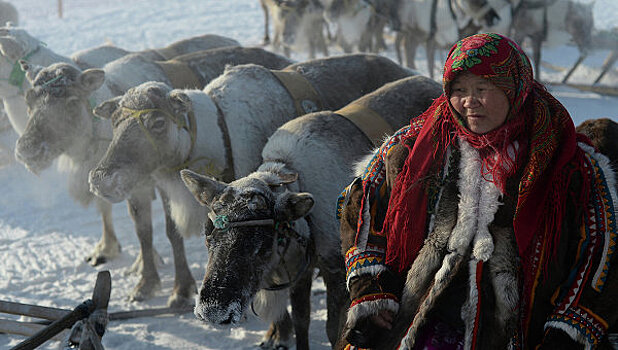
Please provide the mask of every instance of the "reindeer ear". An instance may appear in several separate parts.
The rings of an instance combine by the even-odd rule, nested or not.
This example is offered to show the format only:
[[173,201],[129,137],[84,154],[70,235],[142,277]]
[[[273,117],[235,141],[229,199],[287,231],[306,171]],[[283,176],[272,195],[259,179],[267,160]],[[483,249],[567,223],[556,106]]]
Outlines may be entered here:
[[94,115],[98,117],[106,119],[110,119],[112,115],[118,107],[122,96],[118,96],[103,102],[96,106],[93,110]]
[[25,93],[25,97],[26,105],[28,106],[32,106],[34,102],[36,97],[36,92],[33,90],[35,89],[27,89]]
[[78,76],[78,82],[82,87],[85,90],[89,93],[91,93],[98,89],[103,85],[105,77],[105,72],[101,69],[87,69]]
[[313,197],[310,193],[302,192],[304,193],[287,192],[278,197],[275,206],[275,219],[283,221],[293,221],[298,219],[307,215],[313,207],[314,203]]
[[185,185],[194,196],[199,203],[204,206],[211,206],[213,199],[225,189],[227,185],[214,179],[186,169],[179,172]]
[[298,173],[287,173],[285,174],[278,174],[278,175],[281,180],[281,184],[288,184],[296,182],[298,179]]
[[24,48],[15,40],[11,38],[0,37],[0,53],[11,61],[14,62],[18,60],[19,58],[24,56]]
[[31,64],[24,60],[19,60],[19,63],[23,72],[27,73],[25,75],[26,79],[30,82],[30,84],[34,85],[34,81],[37,75],[43,68],[44,67],[32,64]]
[[189,112],[192,108],[192,102],[188,95],[180,90],[172,90],[169,94],[169,100],[172,107],[174,113],[181,114]]

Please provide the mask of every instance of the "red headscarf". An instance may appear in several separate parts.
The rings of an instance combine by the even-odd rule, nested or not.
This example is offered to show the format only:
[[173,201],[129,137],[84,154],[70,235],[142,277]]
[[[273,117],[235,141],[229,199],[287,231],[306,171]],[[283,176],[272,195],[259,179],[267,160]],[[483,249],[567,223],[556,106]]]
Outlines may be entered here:
[[[564,212],[564,202],[567,187],[558,185],[564,183],[565,165],[575,156],[576,144],[575,128],[568,112],[544,87],[533,79],[530,62],[521,48],[511,40],[499,34],[489,33],[470,36],[459,41],[451,48],[444,67],[443,84],[443,93],[426,112],[411,121],[412,126],[404,139],[416,139],[393,189],[382,230],[388,239],[386,264],[398,272],[405,272],[416,257],[427,234],[427,209],[431,180],[443,168],[446,149],[451,145],[455,135],[462,137],[478,150],[486,170],[492,176],[485,176],[504,192],[507,179],[523,169],[523,175],[520,180],[516,213],[513,225],[520,256],[525,257],[535,235],[544,235],[544,240],[554,244],[559,236],[560,225]],[[472,133],[449,103],[450,85],[460,72],[469,72],[489,80],[504,92],[510,103],[509,113],[504,124],[486,134],[480,135]],[[509,156],[508,148],[516,140],[519,146],[516,158]],[[528,259],[522,259],[524,266]]]

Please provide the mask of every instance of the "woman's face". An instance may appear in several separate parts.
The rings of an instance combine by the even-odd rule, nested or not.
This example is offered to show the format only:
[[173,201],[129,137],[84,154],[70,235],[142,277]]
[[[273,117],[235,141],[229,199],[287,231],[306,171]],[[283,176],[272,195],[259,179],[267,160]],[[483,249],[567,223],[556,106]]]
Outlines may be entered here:
[[510,107],[508,99],[502,90],[501,90],[488,80],[468,72],[464,72],[456,77],[451,85],[450,98],[450,102],[456,112],[460,114],[470,131],[477,134],[485,134],[501,126],[506,120]]

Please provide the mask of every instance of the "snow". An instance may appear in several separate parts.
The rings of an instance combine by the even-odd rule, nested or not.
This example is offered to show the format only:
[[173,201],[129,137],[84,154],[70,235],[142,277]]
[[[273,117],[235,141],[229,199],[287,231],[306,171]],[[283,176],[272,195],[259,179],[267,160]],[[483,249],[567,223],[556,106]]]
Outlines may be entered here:
[[[173,285],[173,260],[170,247],[164,232],[165,226],[159,200],[154,206],[154,246],[166,262],[159,269],[162,287],[155,297],[145,302],[131,303],[125,300],[139,279],[136,275],[125,275],[140,250],[125,204],[113,205],[114,225],[123,249],[120,257],[101,266],[92,267],[83,261],[100,237],[101,223],[94,207],[84,209],[72,201],[68,195],[64,177],[51,168],[38,177],[26,171],[22,164],[14,163],[0,170],[0,299],[17,302],[71,309],[91,297],[97,271],[110,270],[112,277],[112,293],[108,312],[159,307],[164,307]],[[236,39],[246,46],[260,45],[263,34],[263,14],[258,0],[203,0],[199,1],[183,0],[64,0],[63,19],[58,18],[57,1],[11,0],[20,13],[20,26],[47,44],[52,50],[65,55],[108,42],[132,51],[164,46],[174,41],[206,33],[224,35]],[[200,322],[190,313],[178,316],[162,316],[110,322],[102,344],[108,349],[254,349],[267,327],[255,315],[249,315],[236,327],[217,327]],[[608,117],[618,122],[618,98],[583,92],[565,87],[551,87],[550,91],[570,110],[576,125],[589,118]],[[326,316],[324,286],[318,278],[313,286],[310,343],[312,349],[330,349],[325,332]],[[201,282],[207,255],[201,236],[185,240],[189,265],[196,280]],[[618,16],[618,0],[596,0],[594,13],[597,28],[610,29]],[[596,76],[607,52],[592,52],[572,77],[573,82],[590,83]],[[542,60],[563,67],[569,67],[578,57],[574,47],[565,46],[544,50]],[[18,336],[0,334],[0,348],[11,348],[25,338]],[[542,79],[558,82],[565,71],[543,68]],[[617,86],[616,68],[603,79],[602,84]],[[43,345],[44,349],[56,348],[59,343],[51,341]],[[294,53],[293,60],[307,59],[304,53]],[[393,59],[395,55],[391,45],[385,55]],[[424,73],[425,62],[418,59],[419,70]],[[2,314],[0,318],[18,319],[17,316]]]

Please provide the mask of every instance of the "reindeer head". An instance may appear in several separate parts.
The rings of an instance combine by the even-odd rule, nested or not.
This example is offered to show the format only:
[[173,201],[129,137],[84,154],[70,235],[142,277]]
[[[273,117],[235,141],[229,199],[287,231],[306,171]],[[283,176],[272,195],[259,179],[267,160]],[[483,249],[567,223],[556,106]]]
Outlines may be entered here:
[[21,60],[22,69],[26,72],[26,77],[34,87],[26,92],[26,101],[29,117],[26,129],[17,142],[15,151],[17,159],[22,162],[32,171],[37,173],[48,167],[55,158],[71,149],[81,148],[87,149],[93,141],[94,121],[88,97],[104,83],[104,72],[99,69],[91,69],[83,72],[70,64],[62,63],[57,63],[45,68],[31,65]]
[[192,138],[189,128],[188,113],[193,112],[190,98],[180,90],[173,90],[164,83],[148,82],[130,89],[122,96],[104,102],[95,108],[94,113],[99,117],[111,120],[113,128],[113,139],[104,156],[96,167],[89,174],[90,187],[92,192],[113,202],[123,201],[138,181],[160,168],[170,168],[182,163],[187,158]]
[[277,267],[283,258],[287,263],[298,261],[302,254],[297,242],[287,241],[292,247],[284,250],[280,242],[287,240],[282,225],[292,222],[308,214],[314,203],[313,197],[307,193],[288,192],[283,185],[295,181],[297,174],[279,175],[268,172],[256,172],[229,185],[184,169],[181,176],[186,185],[200,203],[211,208],[209,215],[216,229],[206,233],[206,244],[209,255],[205,276],[196,301],[195,313],[198,318],[216,324],[237,323],[258,290],[265,287],[277,279],[276,275]]
[[[315,18],[322,18],[323,7],[318,0],[275,0],[276,7],[274,14],[276,31],[280,32],[282,36],[282,42],[283,46],[289,48],[293,46],[302,46],[307,43],[298,43],[296,39],[300,36],[299,32],[304,25],[303,23],[315,22]],[[314,28],[314,30],[323,30],[320,28]]]
[[39,40],[31,36],[25,30],[14,27],[6,26],[0,28],[0,61],[0,78],[0,95],[3,96],[9,96],[17,94],[21,94],[21,90],[24,82],[28,82],[24,78],[24,74],[18,61],[21,59],[26,59],[38,49],[40,44]]

